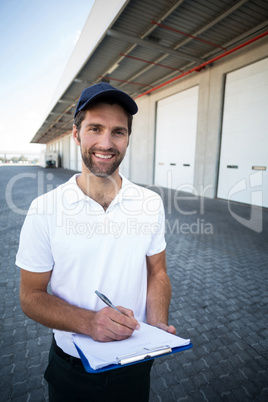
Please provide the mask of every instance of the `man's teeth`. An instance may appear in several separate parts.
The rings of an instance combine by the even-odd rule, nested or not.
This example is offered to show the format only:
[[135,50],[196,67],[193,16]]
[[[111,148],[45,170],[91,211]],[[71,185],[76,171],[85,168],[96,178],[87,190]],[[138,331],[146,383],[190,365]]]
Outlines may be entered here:
[[95,153],[95,156],[99,158],[105,159],[109,159],[112,158],[112,155],[107,155],[99,154]]

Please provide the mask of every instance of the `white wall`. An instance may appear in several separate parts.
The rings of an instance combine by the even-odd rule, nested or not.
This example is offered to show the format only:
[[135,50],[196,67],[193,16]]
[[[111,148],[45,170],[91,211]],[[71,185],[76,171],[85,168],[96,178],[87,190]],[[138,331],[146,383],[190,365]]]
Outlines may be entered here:
[[69,137],[70,149],[70,169],[72,170],[76,170],[77,168],[77,152],[76,148],[77,146],[74,141],[72,137],[72,136]]
[[71,134],[68,134],[60,139],[60,140],[62,143],[62,151],[61,162],[61,166],[66,169],[70,169],[70,138]]
[[137,102],[139,109],[138,114],[133,117],[133,127],[130,139],[130,167],[129,178],[137,183],[146,184],[151,184],[153,175],[154,145],[154,113],[151,112],[151,107],[156,105],[150,103],[150,97],[143,97]]

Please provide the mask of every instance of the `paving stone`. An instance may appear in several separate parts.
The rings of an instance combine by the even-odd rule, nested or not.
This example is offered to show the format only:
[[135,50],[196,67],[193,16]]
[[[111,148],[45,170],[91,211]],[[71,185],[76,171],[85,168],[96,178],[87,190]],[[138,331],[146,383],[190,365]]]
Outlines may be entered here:
[[[189,201],[189,194],[180,193],[180,211],[197,210],[196,214],[186,215],[176,210],[173,190],[161,189],[163,200],[166,207],[166,219],[173,231],[167,231],[167,266],[173,290],[170,311],[170,322],[176,326],[178,335],[192,340],[193,349],[155,361],[151,376],[151,391],[150,402],[207,401],[212,402],[222,401],[263,402],[268,400],[267,355],[268,323],[268,272],[267,268],[268,254],[268,209],[262,209],[263,231],[258,233],[244,227],[230,215],[228,201],[196,198]],[[0,400],[6,402],[48,402],[47,386],[43,376],[47,362],[52,336],[52,330],[41,326],[25,316],[20,309],[19,292],[20,273],[14,263],[18,245],[20,230],[24,217],[11,210],[7,204],[3,190],[0,194],[1,223],[0,228],[0,294],[1,302],[0,344],[1,348],[0,371]],[[9,180],[17,174],[26,173],[42,174],[44,178],[44,190],[51,184],[55,187],[70,178],[74,172],[62,169],[53,170],[36,167],[15,167],[1,166],[0,187],[4,189]],[[31,180],[18,180],[12,192],[14,205],[26,210],[39,191]],[[176,224],[196,224],[198,218],[213,225],[213,235],[176,233]],[[251,206],[233,204],[238,215],[250,220]],[[204,212],[200,214],[200,203],[204,204]],[[48,174],[53,174],[53,180],[48,180]]]
[[229,391],[221,393],[221,399],[222,401],[231,402],[237,402],[237,398]]
[[12,395],[11,393],[12,398],[14,398],[18,396],[21,396],[27,394],[27,390],[28,380],[29,379],[25,378],[21,381],[17,381],[12,383]]
[[17,359],[17,355],[16,354],[16,358],[15,360],[14,358],[15,362],[13,366],[13,372],[15,369],[21,372],[25,372],[26,369],[27,371],[28,366],[28,362],[25,358],[22,360]]
[[3,401],[11,401],[10,396],[10,390],[7,388],[6,387],[4,388],[1,387],[0,392],[0,400]]
[[[7,365],[7,366],[13,363],[13,354],[3,354],[1,357],[1,367],[3,364],[3,366]],[[5,351],[2,353],[6,353]]]
[[38,389],[36,390],[32,390],[32,391],[28,393],[28,398],[27,402],[43,402],[47,399],[45,397],[44,390],[42,389]]
[[171,390],[172,397],[174,401],[181,399],[186,398],[188,395],[184,388],[182,384],[177,384],[172,387],[172,392]]
[[260,390],[258,390],[252,382],[248,381],[245,385],[244,383],[241,387],[233,389],[234,394],[236,395],[238,399],[242,401],[245,400],[257,400],[257,394],[262,391]]
[[253,372],[249,377],[258,390],[262,390],[262,393],[266,393],[267,397],[268,395],[268,375],[267,370],[263,370],[263,372],[259,372],[255,374]]
[[[32,392],[32,390],[38,390],[42,389],[42,376],[40,374],[38,375],[34,375],[34,373],[32,374],[30,374],[29,379],[28,385],[28,389]],[[40,373],[41,372],[37,370],[38,373]]]
[[195,390],[198,389],[200,389],[203,385],[207,384],[207,380],[203,373],[198,373],[193,376],[193,383],[196,385]]
[[203,386],[200,391],[203,396],[204,400],[209,401],[216,401],[219,396],[218,392],[216,392],[214,388],[209,384]]
[[258,400],[258,402],[267,402],[267,398],[268,394],[264,395],[265,396],[261,395]]
[[191,394],[195,388],[195,385],[192,378],[185,378],[187,379],[182,379],[180,382],[183,387],[184,390],[187,395]]

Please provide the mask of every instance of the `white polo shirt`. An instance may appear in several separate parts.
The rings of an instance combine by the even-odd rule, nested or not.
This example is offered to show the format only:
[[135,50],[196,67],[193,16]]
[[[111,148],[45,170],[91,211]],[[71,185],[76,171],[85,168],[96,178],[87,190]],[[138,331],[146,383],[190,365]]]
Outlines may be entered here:
[[[32,202],[21,231],[20,242],[16,260],[16,265],[26,270],[34,272],[46,272],[52,270],[51,281],[51,290],[53,294],[74,305],[91,310],[98,311],[105,306],[95,293],[95,289],[105,294],[115,305],[120,305],[132,309],[137,321],[146,321],[147,268],[146,263],[146,257],[159,253],[165,249],[166,245],[164,237],[165,219],[162,201],[158,194],[152,191],[136,185],[122,177],[122,187],[117,195],[106,211],[96,202],[84,194],[77,185],[76,178],[80,175],[74,175],[70,180],[52,191],[39,197]],[[71,334],[58,330],[54,330],[56,342],[66,353],[79,357],[71,339]]]

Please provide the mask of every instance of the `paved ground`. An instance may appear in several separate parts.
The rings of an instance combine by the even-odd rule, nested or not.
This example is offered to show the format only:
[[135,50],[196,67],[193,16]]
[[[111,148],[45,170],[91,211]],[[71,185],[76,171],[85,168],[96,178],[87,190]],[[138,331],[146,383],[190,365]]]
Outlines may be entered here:
[[[267,319],[268,313],[268,210],[252,209],[248,206],[235,204],[229,205],[226,201],[195,198],[186,199],[185,195],[162,189],[156,189],[163,194],[167,215],[167,254],[168,270],[172,283],[173,293],[170,311],[170,322],[175,325],[180,336],[192,339],[193,349],[165,358],[156,359],[153,367],[150,402],[193,401],[268,401]],[[72,172],[64,170],[46,170],[36,167],[1,166],[0,171],[1,192],[0,197],[1,225],[0,230],[1,246],[0,257],[1,265],[0,288],[1,328],[0,341],[1,348],[0,371],[1,379],[0,402],[15,401],[47,401],[47,390],[43,375],[46,366],[52,331],[25,317],[20,308],[19,297],[19,270],[14,264],[18,244],[20,229],[24,219],[24,212],[34,197],[60,184],[71,176]]]

